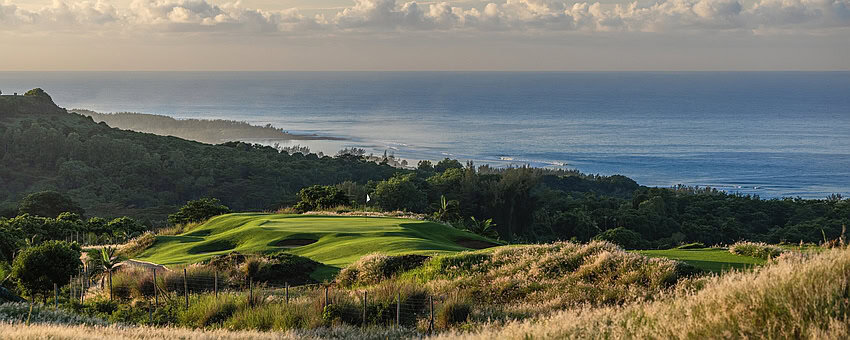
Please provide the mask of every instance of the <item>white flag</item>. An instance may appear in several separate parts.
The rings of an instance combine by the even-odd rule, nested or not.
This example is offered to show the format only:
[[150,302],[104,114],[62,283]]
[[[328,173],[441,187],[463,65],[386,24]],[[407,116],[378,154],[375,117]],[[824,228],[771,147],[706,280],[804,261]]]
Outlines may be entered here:
[[367,193],[366,198],[366,202],[369,202],[370,201],[370,197]]

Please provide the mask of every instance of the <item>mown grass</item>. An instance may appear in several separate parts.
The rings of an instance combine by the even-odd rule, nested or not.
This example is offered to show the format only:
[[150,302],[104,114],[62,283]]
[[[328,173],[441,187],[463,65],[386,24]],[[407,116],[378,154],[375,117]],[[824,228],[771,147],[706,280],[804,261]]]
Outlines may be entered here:
[[703,248],[701,249],[677,249],[655,250],[640,250],[635,252],[645,256],[678,260],[687,263],[701,269],[715,273],[719,273],[735,269],[746,269],[765,264],[766,260],[759,258],[748,256],[744,256],[731,253],[727,250],[719,248]]
[[[309,258],[326,265],[317,269],[312,276],[318,279],[330,279],[343,267],[354,262],[364,255],[378,252],[386,254],[444,254],[470,250],[457,242],[464,240],[476,240],[492,242],[486,238],[437,223],[398,218],[298,215],[254,213],[240,213],[218,216],[181,234],[172,236],[158,236],[154,244],[137,256],[137,259],[167,265],[193,263],[235,251],[245,254],[266,254],[285,250],[291,253]],[[315,243],[296,247],[279,246],[280,242],[289,239],[316,239]]]

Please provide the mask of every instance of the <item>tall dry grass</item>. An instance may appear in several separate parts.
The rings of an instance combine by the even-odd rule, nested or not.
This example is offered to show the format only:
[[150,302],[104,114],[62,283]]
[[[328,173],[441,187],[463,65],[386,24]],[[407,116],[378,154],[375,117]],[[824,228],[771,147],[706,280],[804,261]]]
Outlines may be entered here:
[[686,339],[751,338],[774,339],[847,339],[850,332],[850,249],[836,249],[816,255],[810,254],[784,255],[769,265],[751,272],[737,272],[709,278],[703,289],[695,292],[679,292],[653,302],[641,302],[620,307],[578,308],[560,312],[539,320],[511,323],[503,327],[482,327],[477,332],[463,333],[455,332],[442,334],[436,339],[545,339],[549,338],[640,339]]

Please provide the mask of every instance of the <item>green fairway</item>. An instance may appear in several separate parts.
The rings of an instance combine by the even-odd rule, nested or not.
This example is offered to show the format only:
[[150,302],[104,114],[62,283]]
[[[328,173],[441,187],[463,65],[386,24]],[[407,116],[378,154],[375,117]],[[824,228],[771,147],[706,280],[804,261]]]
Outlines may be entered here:
[[728,250],[715,248],[704,248],[700,249],[678,249],[656,250],[641,250],[636,252],[649,257],[660,257],[683,261],[699,268],[713,272],[720,272],[732,269],[738,269],[749,268],[758,265],[765,264],[765,260],[752,257],[738,255],[730,253]]
[[315,277],[328,278],[340,269],[367,254],[378,252],[391,255],[400,254],[437,254],[463,251],[486,244],[495,245],[486,238],[450,227],[432,222],[395,218],[301,215],[250,213],[239,213],[218,216],[184,234],[173,236],[158,236],[154,245],[139,255],[136,259],[167,265],[193,263],[235,251],[244,254],[269,253],[285,250],[293,254],[310,258],[327,266],[314,273]]

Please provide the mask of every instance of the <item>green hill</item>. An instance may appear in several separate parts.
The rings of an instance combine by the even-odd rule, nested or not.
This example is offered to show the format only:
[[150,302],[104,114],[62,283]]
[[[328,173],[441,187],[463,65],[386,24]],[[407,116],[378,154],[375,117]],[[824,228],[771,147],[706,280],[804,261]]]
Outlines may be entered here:
[[235,142],[213,145],[176,138],[116,129],[104,123],[95,123],[92,118],[70,113],[54,104],[47,93],[33,90],[24,95],[0,95],[0,189],[0,216],[15,211],[15,203],[28,194],[44,190],[55,190],[68,195],[91,215],[105,217],[131,216],[159,224],[164,222],[165,216],[187,201],[203,197],[214,197],[235,210],[246,211],[272,210],[294,202],[296,193],[303,187],[316,184],[328,185],[348,181],[360,183],[387,178],[399,170],[386,165],[380,165],[353,158],[282,153],[271,147]]
[[235,251],[243,254],[258,253],[269,253],[285,250],[291,253],[309,258],[326,265],[313,275],[318,278],[329,278],[340,269],[365,255],[378,252],[390,255],[405,254],[447,254],[494,245],[491,241],[483,237],[440,224],[424,221],[396,218],[272,214],[254,213],[237,213],[216,217],[184,234],[173,236],[158,236],[154,245],[139,255],[136,259],[167,265],[193,263]]

